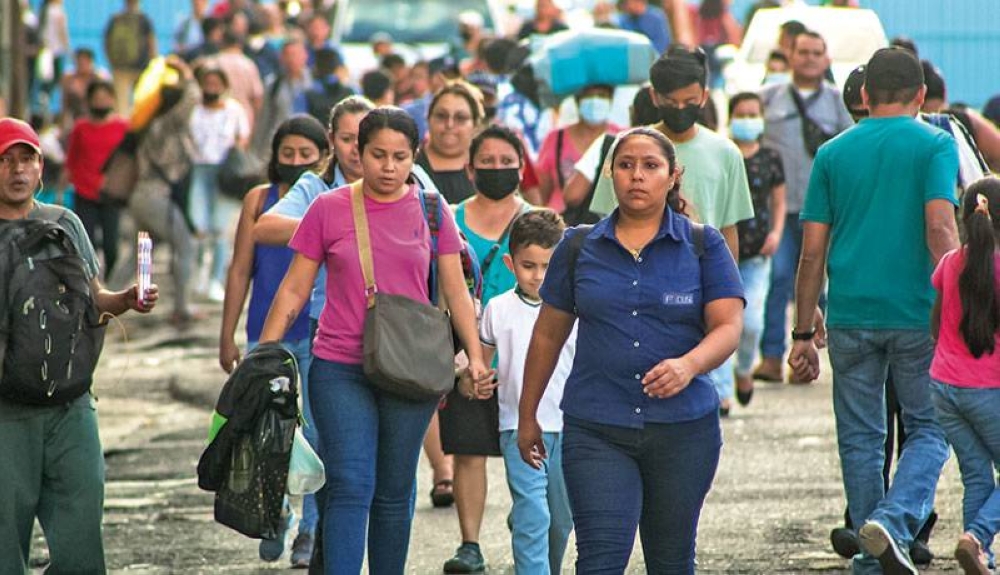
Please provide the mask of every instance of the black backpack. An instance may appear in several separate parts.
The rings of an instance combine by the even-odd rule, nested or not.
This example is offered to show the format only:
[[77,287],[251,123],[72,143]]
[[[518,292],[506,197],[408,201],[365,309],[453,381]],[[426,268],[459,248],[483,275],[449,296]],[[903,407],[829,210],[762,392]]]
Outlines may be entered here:
[[58,405],[74,400],[89,391],[103,344],[104,332],[90,287],[86,265],[65,229],[56,222],[62,214],[58,208],[41,206],[39,219],[31,218],[0,223],[0,370],[0,397],[19,403],[38,405]]
[[298,370],[294,356],[279,343],[263,343],[250,352],[232,373],[221,390],[215,412],[226,421],[202,455],[197,466],[199,488],[216,492],[214,510],[215,520],[249,537],[275,539],[281,528],[281,513],[285,494],[293,439],[299,416],[297,397]]

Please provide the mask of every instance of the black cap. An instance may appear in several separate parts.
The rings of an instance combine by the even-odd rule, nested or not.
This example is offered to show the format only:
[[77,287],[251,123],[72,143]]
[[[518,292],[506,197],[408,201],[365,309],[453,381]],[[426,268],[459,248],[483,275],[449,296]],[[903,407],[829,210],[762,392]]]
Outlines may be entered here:
[[861,89],[864,84],[866,69],[866,65],[860,65],[851,71],[844,84],[842,94],[845,107],[850,110],[861,107],[863,103],[861,93]]
[[895,91],[918,87],[924,84],[924,74],[920,63],[913,53],[908,50],[896,47],[878,49],[868,62],[865,78],[865,87],[869,93],[875,90]]
[[428,64],[428,69],[431,76],[439,72],[447,75],[457,76],[459,73],[459,68],[458,63],[455,58],[449,55],[442,56],[432,59]]

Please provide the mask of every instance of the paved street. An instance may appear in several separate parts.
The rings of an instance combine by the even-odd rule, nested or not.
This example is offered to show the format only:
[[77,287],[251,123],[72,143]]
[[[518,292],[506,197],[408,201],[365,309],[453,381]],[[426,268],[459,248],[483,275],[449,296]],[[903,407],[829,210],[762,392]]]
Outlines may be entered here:
[[[205,304],[212,317],[183,333],[167,325],[169,295],[162,309],[150,317],[131,316],[122,320],[129,336],[126,344],[118,326],[111,326],[98,378],[97,390],[108,469],[105,536],[109,565],[113,573],[273,573],[287,570],[287,554],[275,565],[257,560],[257,543],[213,522],[212,496],[196,488],[195,467],[203,445],[210,410],[224,378],[215,358],[220,305]],[[828,531],[841,520],[843,505],[830,402],[829,371],[817,385],[800,387],[760,384],[752,406],[736,411],[724,424],[725,444],[721,467],[703,516],[699,540],[699,573],[843,573],[846,563],[829,550]],[[422,465],[408,574],[436,575],[459,541],[454,509],[433,510],[426,494],[430,488],[429,466]],[[513,566],[505,520],[510,500],[503,479],[502,461],[490,462],[491,491],[482,542],[491,575],[512,574]],[[957,563],[948,558],[959,530],[961,488],[954,459],[948,465],[937,495],[941,518],[931,543],[939,558],[926,573],[958,573]],[[629,573],[644,573],[638,545]],[[44,557],[41,536],[36,534],[35,565]],[[564,562],[564,572],[572,573],[573,553]]]

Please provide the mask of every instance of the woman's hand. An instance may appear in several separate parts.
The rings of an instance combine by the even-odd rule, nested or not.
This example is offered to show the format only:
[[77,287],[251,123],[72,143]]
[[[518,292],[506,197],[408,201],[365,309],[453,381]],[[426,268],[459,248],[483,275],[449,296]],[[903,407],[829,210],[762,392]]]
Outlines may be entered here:
[[683,355],[682,357],[663,360],[646,373],[642,380],[643,390],[646,395],[653,398],[667,398],[675,396],[688,386],[693,378],[697,374],[696,369],[692,361]]
[[219,362],[221,367],[227,374],[231,374],[235,367],[241,360],[240,352],[238,347],[232,339],[220,340],[219,355]]
[[543,463],[547,456],[546,449],[542,437],[542,430],[536,419],[530,419],[521,417],[519,421],[517,440],[518,448],[523,461],[535,469],[541,469]]
[[773,256],[776,252],[779,246],[781,238],[781,235],[773,231],[768,233],[762,246],[759,253],[764,256]]
[[793,375],[796,381],[806,382],[810,382],[818,378],[820,371],[819,359],[815,337],[814,339],[802,341],[794,341],[789,355],[788,364],[793,369]]

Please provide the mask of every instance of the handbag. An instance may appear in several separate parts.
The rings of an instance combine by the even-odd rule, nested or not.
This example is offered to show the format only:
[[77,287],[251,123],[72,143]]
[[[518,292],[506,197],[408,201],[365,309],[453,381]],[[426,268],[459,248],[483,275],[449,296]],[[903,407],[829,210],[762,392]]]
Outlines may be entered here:
[[[454,358],[450,320],[446,314],[435,306],[419,302],[404,296],[379,292],[374,279],[374,270],[367,217],[360,183],[351,184],[351,202],[360,261],[364,278],[367,303],[363,334],[363,371],[369,382],[378,389],[406,399],[417,401],[437,400],[454,387]],[[432,249],[432,258],[437,256]]]
[[128,132],[122,141],[114,150],[102,167],[103,181],[101,192],[101,198],[109,203],[122,206],[127,204],[135,188],[138,178],[138,162],[137,157],[138,135],[133,132]]
[[217,183],[220,193],[227,197],[241,201],[249,190],[264,181],[264,167],[261,161],[249,151],[234,147],[228,151],[220,166],[217,176]]
[[832,138],[837,134],[828,134],[822,127],[809,117],[806,110],[807,106],[799,94],[792,85],[788,87],[801,120],[803,140],[807,151],[810,157],[814,157],[821,145]]

